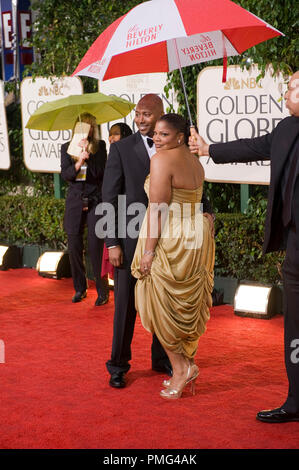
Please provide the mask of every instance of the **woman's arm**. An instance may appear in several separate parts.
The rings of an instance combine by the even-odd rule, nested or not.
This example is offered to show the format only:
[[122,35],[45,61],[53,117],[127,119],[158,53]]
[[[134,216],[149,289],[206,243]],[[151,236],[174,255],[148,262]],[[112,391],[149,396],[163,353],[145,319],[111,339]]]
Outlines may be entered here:
[[169,157],[166,152],[160,152],[151,158],[150,177],[149,203],[147,215],[147,236],[144,253],[140,263],[140,269],[143,274],[147,274],[149,272],[155,253],[155,249],[162,232],[163,226],[162,226],[166,219],[168,212],[168,207],[171,200],[172,190],[171,181],[172,183],[172,175],[169,163]]
[[75,162],[67,152],[67,150],[69,143],[64,143],[61,148],[61,175],[62,179],[68,182],[72,182],[76,180],[77,175],[79,171],[84,162],[88,159],[88,155],[86,152],[82,152],[82,156]]

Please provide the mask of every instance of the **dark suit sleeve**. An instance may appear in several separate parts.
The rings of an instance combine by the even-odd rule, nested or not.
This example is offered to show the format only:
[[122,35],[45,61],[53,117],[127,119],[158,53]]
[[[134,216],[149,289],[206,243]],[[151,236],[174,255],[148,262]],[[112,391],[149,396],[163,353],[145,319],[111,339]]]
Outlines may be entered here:
[[202,195],[202,201],[201,201],[203,205],[203,213],[208,213],[212,215],[213,214],[213,210],[211,204],[209,200],[206,196],[204,192]]
[[112,226],[108,228],[108,235],[105,240],[106,247],[117,245],[120,245],[120,241],[117,235],[118,235],[118,195],[123,193],[124,179],[124,175],[119,150],[115,143],[111,145],[105,170],[102,191],[102,202],[111,204],[114,208],[113,220],[109,220]]
[[76,177],[78,173],[75,168],[75,162],[67,152],[67,150],[69,143],[66,143],[61,146],[61,175],[62,179],[68,182],[72,182],[76,180]]
[[271,146],[274,131],[271,133],[258,138],[246,139],[242,139],[231,142],[215,144],[210,144],[209,151],[210,155],[214,162],[218,164],[239,162],[242,163],[263,160],[270,160]]

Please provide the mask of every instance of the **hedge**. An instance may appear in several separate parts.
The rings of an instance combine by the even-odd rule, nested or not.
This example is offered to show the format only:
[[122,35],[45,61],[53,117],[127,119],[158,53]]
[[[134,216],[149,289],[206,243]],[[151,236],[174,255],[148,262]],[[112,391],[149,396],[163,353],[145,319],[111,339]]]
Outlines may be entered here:
[[0,197],[0,238],[1,242],[13,243],[18,245],[35,244],[44,246],[54,249],[64,249],[67,244],[67,239],[63,227],[64,200],[51,197],[34,197],[19,195],[17,196],[4,196]]
[[[260,211],[257,206],[255,212],[251,211],[250,215],[236,214],[217,214],[215,223],[216,241],[215,276],[232,277],[242,280],[249,280],[270,283],[274,283],[280,281],[279,267],[283,258],[283,253],[275,253],[262,256],[262,245],[264,233],[264,211]],[[64,200],[51,197],[37,197],[21,196],[0,196],[0,241],[19,245],[36,244],[55,249],[64,249],[67,245],[66,235],[63,228]]]
[[215,223],[216,239],[215,275],[226,277],[233,277],[239,280],[245,280],[256,281],[266,283],[275,283],[281,281],[280,269],[284,256],[283,252],[270,253],[266,255],[262,255],[262,247],[264,235],[264,215],[260,217],[252,215],[234,214],[218,214]]

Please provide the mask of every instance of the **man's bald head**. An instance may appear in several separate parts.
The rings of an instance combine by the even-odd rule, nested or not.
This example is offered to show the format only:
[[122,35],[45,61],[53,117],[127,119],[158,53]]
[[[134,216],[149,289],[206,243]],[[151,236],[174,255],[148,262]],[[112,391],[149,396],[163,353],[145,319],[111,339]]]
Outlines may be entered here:
[[286,105],[286,106],[289,110],[290,114],[294,116],[299,117],[299,71],[296,71],[291,77],[288,86],[288,90],[285,95]]
[[164,114],[163,103],[162,99],[156,94],[152,93],[144,96],[140,99],[137,105],[138,106],[148,105],[156,108],[161,114],[161,115]]
[[154,94],[148,94],[140,99],[136,107],[135,114],[135,122],[139,130],[142,135],[152,137],[157,120],[164,114],[163,104],[162,100],[158,95]]

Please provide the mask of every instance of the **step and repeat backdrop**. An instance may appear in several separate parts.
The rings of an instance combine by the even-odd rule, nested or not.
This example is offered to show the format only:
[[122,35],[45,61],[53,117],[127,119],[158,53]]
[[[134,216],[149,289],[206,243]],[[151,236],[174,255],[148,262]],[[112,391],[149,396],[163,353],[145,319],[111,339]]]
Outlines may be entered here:
[[[259,74],[257,67],[253,66],[248,70],[243,70],[238,66],[228,66],[226,83],[222,83],[222,66],[219,67],[207,67],[199,74],[197,82],[197,107],[199,132],[208,143],[216,143],[225,142],[242,138],[251,138],[258,137],[271,132],[282,119],[289,115],[283,97],[287,85],[282,75],[272,76],[272,69],[267,70],[264,78],[258,80]],[[269,184],[270,176],[270,162],[262,162],[230,164],[214,164],[211,158],[204,157],[200,159],[204,166],[206,180],[214,182],[225,182],[255,184]]]
[[27,169],[34,172],[60,173],[60,150],[63,143],[71,140],[71,130],[49,131],[44,131],[27,129],[26,125],[31,115],[44,103],[56,100],[72,95],[79,95],[83,93],[83,86],[81,81],[78,77],[48,78],[39,77],[34,79],[26,78],[22,81],[20,90],[23,137],[23,150],[24,162]]
[[5,105],[4,88],[4,82],[0,80],[0,169],[7,170],[11,167],[10,156],[9,142],[8,133]]
[[[258,137],[272,131],[278,123],[288,115],[283,96],[288,86],[282,75],[273,76],[270,68],[264,77],[259,80],[259,72],[256,66],[243,70],[238,66],[228,66],[226,83],[222,83],[222,67],[207,67],[199,74],[197,82],[197,117],[199,133],[210,143],[226,142],[234,139]],[[20,94],[22,119],[24,164],[28,170],[35,172],[60,173],[60,146],[71,139],[71,130],[52,131],[50,132],[27,129],[26,125],[30,117],[43,103],[56,100],[71,95],[83,93],[83,85],[79,77],[47,78],[39,77],[35,79],[28,77],[21,82]],[[166,94],[164,90],[167,80],[166,73],[154,73],[117,78],[98,83],[99,92],[118,96],[137,104],[140,98],[148,93],[156,93],[162,98],[165,112],[177,111],[178,107],[175,93],[171,90]],[[209,157],[201,157],[204,166],[206,179],[213,182],[227,182],[251,184],[268,184],[270,177],[270,162],[258,162],[246,164],[237,164],[215,165]],[[9,169],[11,165],[5,105],[5,96],[3,82],[0,82],[0,169]],[[109,151],[108,137],[110,128],[116,121],[101,125],[101,137],[106,143]],[[132,128],[133,132],[137,131],[134,121],[134,109],[128,116],[117,121],[125,122]]]

